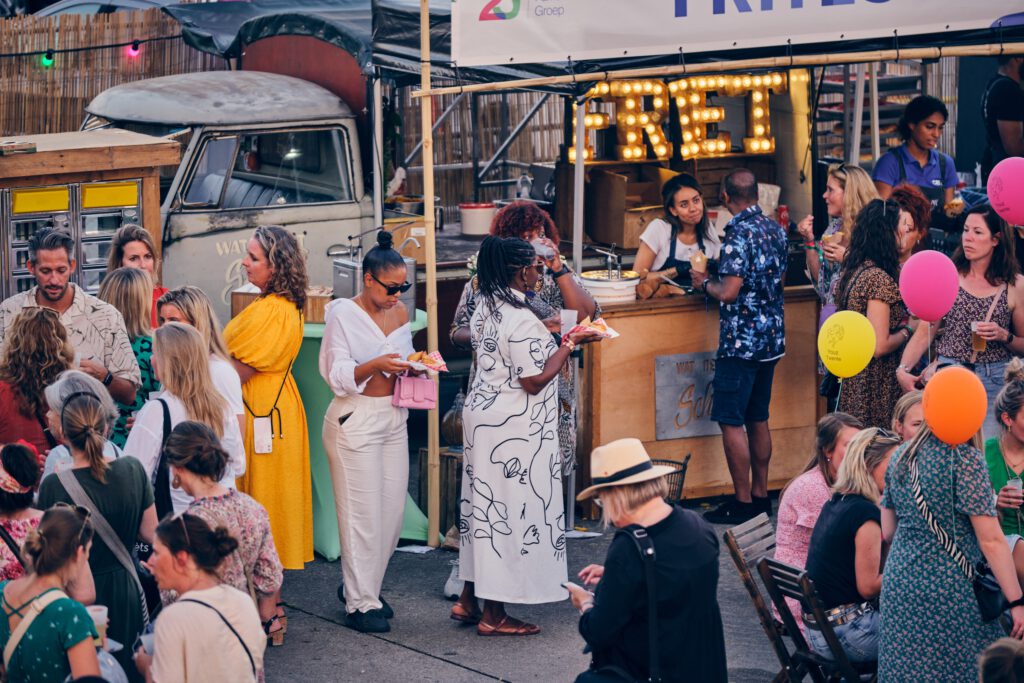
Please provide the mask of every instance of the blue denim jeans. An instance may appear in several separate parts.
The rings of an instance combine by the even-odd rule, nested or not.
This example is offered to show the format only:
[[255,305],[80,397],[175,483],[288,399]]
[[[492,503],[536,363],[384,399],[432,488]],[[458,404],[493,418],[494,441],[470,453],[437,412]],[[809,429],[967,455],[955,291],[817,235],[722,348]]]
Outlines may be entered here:
[[[1008,360],[989,363],[977,363],[974,369],[975,374],[979,377],[985,389],[987,398],[987,410],[982,429],[984,439],[998,437],[1001,432],[999,422],[993,411],[995,400],[1004,385],[1004,374]],[[957,361],[944,356],[938,356],[939,363],[961,364]]]
[[[873,610],[848,623],[833,628],[839,642],[851,662],[869,662],[877,660],[880,631],[880,614],[877,610]],[[808,643],[815,652],[828,659],[834,659],[822,632],[807,627],[806,632]]]

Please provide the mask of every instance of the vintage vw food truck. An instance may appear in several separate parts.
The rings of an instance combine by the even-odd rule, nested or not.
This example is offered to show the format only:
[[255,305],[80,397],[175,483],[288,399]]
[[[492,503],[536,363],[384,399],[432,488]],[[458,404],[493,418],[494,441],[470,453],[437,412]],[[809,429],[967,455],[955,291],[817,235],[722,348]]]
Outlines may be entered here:
[[209,294],[222,321],[229,317],[230,292],[247,282],[241,263],[254,227],[280,224],[296,234],[307,253],[310,285],[332,284],[332,255],[344,251],[350,237],[373,228],[373,200],[365,191],[355,116],[337,95],[317,85],[294,77],[250,71],[218,71],[154,78],[116,86],[101,93],[89,104],[83,129],[118,128],[179,141],[182,146],[181,164],[163,168],[160,182],[161,202],[162,282],[167,287],[196,284]]

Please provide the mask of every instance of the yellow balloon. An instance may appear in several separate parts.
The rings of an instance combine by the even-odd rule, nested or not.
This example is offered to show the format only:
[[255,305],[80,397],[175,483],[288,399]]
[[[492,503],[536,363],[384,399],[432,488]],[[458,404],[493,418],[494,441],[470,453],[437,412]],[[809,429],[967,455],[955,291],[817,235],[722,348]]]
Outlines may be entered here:
[[856,375],[865,369],[874,355],[876,339],[873,327],[866,317],[853,311],[840,311],[830,316],[819,331],[817,344],[819,354],[825,367],[838,378],[848,378]]

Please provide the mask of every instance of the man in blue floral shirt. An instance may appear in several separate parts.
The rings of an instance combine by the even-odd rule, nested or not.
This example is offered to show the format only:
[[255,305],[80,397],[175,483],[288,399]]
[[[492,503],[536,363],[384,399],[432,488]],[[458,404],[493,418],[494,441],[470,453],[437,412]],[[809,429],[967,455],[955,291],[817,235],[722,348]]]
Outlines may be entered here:
[[712,280],[702,273],[692,270],[693,285],[720,302],[720,336],[713,387],[712,419],[720,424],[725,453],[735,492],[734,498],[704,515],[712,523],[738,524],[771,509],[767,488],[769,463],[772,451],[771,436],[768,428],[769,406],[775,366],[785,352],[783,300],[783,282],[787,264],[787,242],[784,230],[774,221],[765,216],[758,204],[758,185],[754,174],[745,168],[729,172],[722,182],[721,201],[734,217],[726,226],[717,279]]

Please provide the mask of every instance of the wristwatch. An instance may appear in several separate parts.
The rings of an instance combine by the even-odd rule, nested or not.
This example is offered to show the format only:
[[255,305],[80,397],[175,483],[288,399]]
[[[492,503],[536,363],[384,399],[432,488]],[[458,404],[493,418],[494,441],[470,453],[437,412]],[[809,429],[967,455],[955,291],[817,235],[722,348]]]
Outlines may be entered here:
[[1016,600],[1008,602],[1007,609],[1019,606],[1024,606],[1024,596]]
[[701,291],[706,295],[707,295],[707,291],[708,285],[710,281],[710,278],[706,278],[701,284],[700,287]]
[[563,263],[561,269],[557,271],[551,270],[549,267],[549,272],[555,280],[571,272],[567,265]]
[[1010,344],[1014,341],[1015,337],[1011,330],[1007,330],[1008,335],[1007,337],[1006,344]]
[[112,372],[108,370],[106,375],[102,381],[102,385],[109,387],[114,379]]

